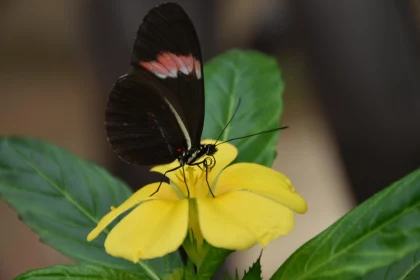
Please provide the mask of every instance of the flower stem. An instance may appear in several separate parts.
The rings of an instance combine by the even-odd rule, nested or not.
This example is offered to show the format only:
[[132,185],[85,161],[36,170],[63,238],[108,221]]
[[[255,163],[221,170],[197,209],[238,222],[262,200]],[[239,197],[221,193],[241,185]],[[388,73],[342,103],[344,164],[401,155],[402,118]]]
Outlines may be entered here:
[[138,261],[138,264],[143,268],[146,273],[150,278],[150,279],[157,280],[161,280],[161,279],[156,273],[146,262],[142,261]]

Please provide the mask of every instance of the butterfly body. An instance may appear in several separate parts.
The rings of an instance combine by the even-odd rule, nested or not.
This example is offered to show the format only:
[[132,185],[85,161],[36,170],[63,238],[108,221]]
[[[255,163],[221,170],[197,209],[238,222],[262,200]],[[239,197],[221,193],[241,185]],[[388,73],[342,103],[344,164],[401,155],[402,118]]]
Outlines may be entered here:
[[194,148],[187,150],[184,151],[178,159],[181,165],[191,165],[197,162],[197,160],[206,155],[206,156],[210,156],[214,155],[217,151],[216,145],[214,144],[201,144],[198,148]]

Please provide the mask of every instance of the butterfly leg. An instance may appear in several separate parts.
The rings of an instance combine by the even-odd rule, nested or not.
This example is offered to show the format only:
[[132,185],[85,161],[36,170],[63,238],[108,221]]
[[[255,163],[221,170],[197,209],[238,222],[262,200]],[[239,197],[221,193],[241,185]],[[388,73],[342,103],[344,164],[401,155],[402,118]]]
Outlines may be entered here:
[[[183,169],[183,166],[181,165],[179,166],[174,168],[166,171],[163,175],[164,176],[166,176],[166,174],[177,170],[182,167]],[[163,182],[163,181],[162,179],[158,187],[155,192],[153,192],[150,196],[150,197],[157,193],[160,189],[161,186]],[[185,173],[184,175],[184,180],[185,178]]]
[[211,167],[209,168],[213,168],[216,164],[216,159],[212,154],[211,156],[212,160]]
[[209,155],[211,156],[207,156],[204,160],[201,160],[203,161],[187,164],[191,166],[196,166],[202,170],[202,167],[199,165],[204,165],[202,166],[206,165],[204,163],[210,158],[208,157],[212,157],[209,159],[211,160],[210,164],[207,164],[206,166],[210,168],[213,168],[215,166],[216,160],[214,156],[213,155]]
[[207,161],[208,157],[204,160],[203,161],[203,166],[206,170],[206,180],[209,191],[213,197],[214,198],[215,196],[210,186],[208,179],[208,175],[209,169],[210,169],[214,166],[215,162],[215,159],[212,155],[211,161],[208,165]]
[[187,194],[187,198],[191,197],[190,196],[190,193],[186,178],[185,173],[184,164],[181,165],[182,168],[184,180],[185,186],[186,184]]
[[190,166],[197,166],[201,171],[202,169],[203,168],[199,165],[203,164],[204,161],[201,161],[199,162],[188,164]]

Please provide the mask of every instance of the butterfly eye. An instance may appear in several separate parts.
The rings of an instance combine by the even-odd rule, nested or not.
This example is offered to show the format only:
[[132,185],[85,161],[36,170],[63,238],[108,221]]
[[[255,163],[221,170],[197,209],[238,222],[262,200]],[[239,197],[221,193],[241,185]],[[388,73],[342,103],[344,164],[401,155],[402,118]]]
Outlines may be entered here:
[[177,152],[180,153],[181,153],[182,149],[181,148],[177,148]]

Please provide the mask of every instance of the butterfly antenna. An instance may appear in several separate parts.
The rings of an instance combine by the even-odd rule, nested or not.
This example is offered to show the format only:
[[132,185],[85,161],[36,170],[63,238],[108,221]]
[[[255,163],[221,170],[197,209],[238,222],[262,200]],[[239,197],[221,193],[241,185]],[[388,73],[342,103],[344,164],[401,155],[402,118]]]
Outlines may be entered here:
[[231,118],[223,129],[219,136],[215,142],[214,144],[215,146],[223,134],[226,129],[229,125],[235,116],[239,107],[241,102],[241,98],[240,97],[236,108],[235,109],[233,114]]
[[240,137],[233,138],[217,144],[218,145],[236,140],[245,138],[249,137],[266,133],[268,133],[276,131],[285,129],[289,127],[290,126],[283,126],[285,127],[281,127],[269,130],[256,133]]

